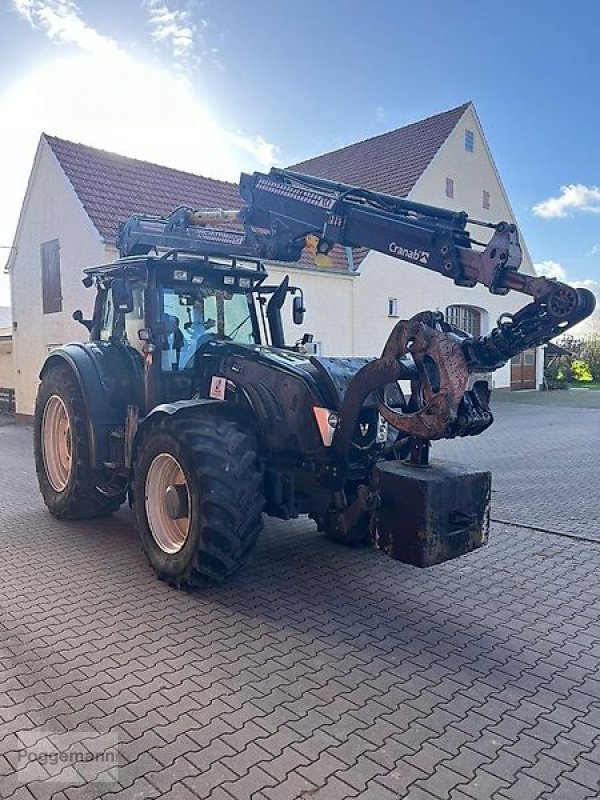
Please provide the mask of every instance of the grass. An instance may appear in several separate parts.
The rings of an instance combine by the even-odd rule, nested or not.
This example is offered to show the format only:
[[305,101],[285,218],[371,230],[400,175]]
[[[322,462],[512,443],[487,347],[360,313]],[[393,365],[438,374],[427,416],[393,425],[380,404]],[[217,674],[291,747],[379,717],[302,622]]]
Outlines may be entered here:
[[572,388],[580,388],[594,390],[600,390],[600,382],[595,381],[585,382],[577,382],[573,381],[571,385]]

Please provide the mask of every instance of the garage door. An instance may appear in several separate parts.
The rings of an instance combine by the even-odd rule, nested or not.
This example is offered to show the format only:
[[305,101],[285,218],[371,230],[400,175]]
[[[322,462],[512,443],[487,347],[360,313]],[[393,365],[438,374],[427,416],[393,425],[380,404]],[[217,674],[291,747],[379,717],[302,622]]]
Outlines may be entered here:
[[511,361],[511,390],[536,389],[536,349],[529,349],[515,356]]

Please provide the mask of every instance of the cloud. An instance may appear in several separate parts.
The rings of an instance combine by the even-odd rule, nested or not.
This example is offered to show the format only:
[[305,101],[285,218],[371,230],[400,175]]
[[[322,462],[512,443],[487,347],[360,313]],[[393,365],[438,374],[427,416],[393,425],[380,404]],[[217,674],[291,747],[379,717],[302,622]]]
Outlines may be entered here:
[[230,135],[232,141],[236,147],[243,151],[248,153],[257,161],[265,167],[278,165],[280,162],[280,148],[276,145],[265,140],[262,136],[258,135],[250,137],[238,131]]
[[570,284],[576,287],[586,288],[594,294],[596,298],[596,309],[590,316],[574,327],[568,332],[575,336],[581,337],[600,336],[600,282],[590,279],[577,281],[571,281]]
[[537,275],[551,278],[555,278],[564,282],[567,278],[567,270],[559,263],[552,260],[545,260],[534,264]]
[[561,187],[559,196],[549,198],[533,206],[533,213],[544,218],[563,218],[573,216],[576,212],[591,213],[600,213],[600,187],[594,186],[586,186],[582,184],[570,184]]
[[[64,78],[59,62],[56,68],[62,74],[60,79],[45,80],[43,69],[24,78],[28,93],[38,95],[33,83],[44,86],[34,107],[14,109],[18,118],[39,119],[37,134],[42,130],[73,138],[78,129],[81,141],[136,157],[152,159],[191,171],[199,169],[209,176],[237,179],[240,169],[264,169],[279,161],[279,148],[261,135],[223,129],[195,93],[191,79],[180,73],[174,75],[159,71],[135,58],[112,37],[102,34],[85,22],[79,7],[73,0],[12,0],[13,8],[33,27],[57,43],[72,45],[91,58],[81,62],[82,76],[67,66]],[[202,19],[194,19],[192,11],[175,8],[169,0],[141,0],[148,11],[153,40],[167,44],[172,61],[178,65],[197,63],[200,37],[208,22]],[[154,119],[151,127],[141,118],[130,101],[141,85],[153,84],[157,97],[169,97],[170,102],[188,121],[186,128],[204,143],[204,156],[198,156],[198,146],[183,147],[181,128],[175,133],[170,122]],[[179,155],[174,157],[164,127],[169,128],[171,139],[177,135]],[[47,114],[47,97],[56,98],[57,113]],[[106,91],[115,101],[113,105],[107,97],[103,108]],[[143,77],[145,72],[155,74],[153,79]],[[8,93],[15,100],[22,92]],[[132,136],[132,130],[140,128],[139,132]],[[43,117],[53,121],[42,123]]]
[[569,334],[578,337],[584,337],[600,332],[600,282],[593,279],[589,279],[573,280],[568,277],[568,270],[558,262],[551,260],[545,260],[534,264],[537,275],[549,278],[554,278],[566,283],[576,288],[585,288],[592,292],[596,298],[596,309],[591,316],[569,329]]
[[12,0],[13,8],[35,29],[43,31],[51,40],[65,44],[74,45],[84,52],[91,54],[112,54],[118,50],[118,46],[114,39],[100,33],[85,23],[78,7],[72,0]]
[[[263,136],[225,127],[199,94],[195,84],[182,70],[168,69],[134,55],[130,47],[121,46],[116,38],[101,33],[87,23],[79,7],[71,0],[12,0],[13,8],[21,18],[60,48],[60,55],[46,59],[27,72],[23,72],[0,96],[0,118],[2,122],[2,147],[0,151],[0,169],[4,190],[0,195],[0,246],[11,244],[39,136],[42,131],[85,144],[205,176],[237,182],[241,171],[265,170],[279,160],[279,148]],[[152,86],[156,97],[169,99],[170,107],[178,109],[178,115],[155,114],[150,125],[146,115],[139,113],[139,105],[132,101],[143,86]],[[5,282],[0,274],[0,305],[7,303]],[[179,53],[189,52],[183,33],[176,46]],[[169,33],[169,48],[175,48],[175,36]],[[7,251],[0,252],[0,273]],[[174,50],[168,57],[173,67]]]
[[600,283],[592,279],[583,279],[585,280],[573,281],[571,282],[573,286],[578,287],[583,287],[588,288],[596,293],[600,288]]
[[600,244],[594,244],[590,249],[590,250],[585,253],[586,256],[591,257],[600,254]]
[[190,64],[199,60],[195,50],[200,31],[205,29],[207,25],[206,21],[202,19],[198,22],[193,19],[191,11],[174,8],[163,0],[142,0],[142,6],[148,11],[148,23],[151,30],[151,37],[156,42],[166,45],[175,60]]

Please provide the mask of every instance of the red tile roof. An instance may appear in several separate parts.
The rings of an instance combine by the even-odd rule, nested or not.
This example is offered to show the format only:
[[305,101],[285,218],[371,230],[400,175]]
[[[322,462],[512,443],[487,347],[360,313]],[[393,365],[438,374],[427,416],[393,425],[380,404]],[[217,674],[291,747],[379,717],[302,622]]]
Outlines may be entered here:
[[240,208],[242,204],[236,184],[216,180],[112,153],[44,134],[46,139],[94,225],[107,242],[115,242],[119,224],[135,213],[166,214],[178,206],[185,205],[196,209],[220,207],[230,209]]
[[290,169],[316,176],[402,197],[406,197],[463,115],[470,104],[466,103],[458,107],[406,126],[295,164]]
[[[237,185],[130,158],[43,134],[90,218],[104,240],[111,243],[115,241],[119,224],[134,213],[165,214],[182,205],[198,209],[218,207],[232,209],[242,206]],[[299,163],[290,168],[306,173],[400,196],[407,195],[453,129],[468,106],[459,107],[407,126]],[[349,265],[345,249],[337,246],[331,253],[333,268],[347,270]],[[358,266],[369,251],[357,247],[353,254],[354,267]],[[313,265],[311,259],[304,255],[300,265]]]

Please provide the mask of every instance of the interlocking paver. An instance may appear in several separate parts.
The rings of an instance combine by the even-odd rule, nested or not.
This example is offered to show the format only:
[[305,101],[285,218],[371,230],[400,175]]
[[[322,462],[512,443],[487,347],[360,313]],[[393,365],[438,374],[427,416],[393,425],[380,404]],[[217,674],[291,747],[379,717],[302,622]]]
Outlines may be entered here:
[[464,777],[441,762],[436,768],[433,774],[427,778],[416,782],[416,786],[429,792],[441,800],[448,797],[453,789],[468,782]]
[[[362,800],[460,800],[590,799],[600,795],[600,627],[598,623],[600,544],[563,538],[494,523],[488,548],[463,559],[424,571],[389,560],[370,550],[348,550],[324,540],[308,522],[269,521],[252,563],[229,584],[184,595],[157,581],[142,558],[129,510],[109,519],[65,524],[52,519],[42,507],[36,488],[27,429],[11,426],[0,430],[0,470],[11,464],[11,487],[0,484],[0,512],[3,558],[0,564],[0,798],[11,792],[15,800],[88,800],[99,797],[236,800],[358,798]],[[472,464],[497,465],[493,515],[511,522],[558,528],[573,534],[600,537],[598,509],[589,510],[588,496],[600,492],[600,475],[585,447],[590,424],[600,425],[600,410],[548,409],[504,403],[492,430],[478,439],[436,445],[436,453],[463,454]],[[95,730],[119,735],[121,764],[117,784],[66,785],[37,781],[33,795],[14,775],[18,731],[48,725],[59,731]],[[548,478],[552,461],[562,463],[560,504]],[[550,425],[556,430],[552,455],[541,431]],[[516,459],[517,443],[521,451],[526,440],[528,459]]]
[[394,769],[383,775],[376,778],[372,781],[371,785],[380,785],[397,793],[397,797],[404,797],[409,789],[417,780],[426,779],[428,775],[416,767],[401,760],[396,765]]
[[600,796],[600,771],[597,765],[583,756],[577,759],[577,766],[573,770],[566,773],[565,777],[572,781],[597,792]]
[[150,783],[163,793],[169,791],[174,784],[181,781],[198,776],[202,770],[192,765],[183,755],[167,766],[148,772],[147,777]]
[[[497,798],[500,789],[508,788],[511,782],[503,779],[486,771],[485,767],[476,769],[471,780],[461,785],[459,790],[474,800],[484,800],[488,798]],[[450,796],[454,799],[455,792]]]

